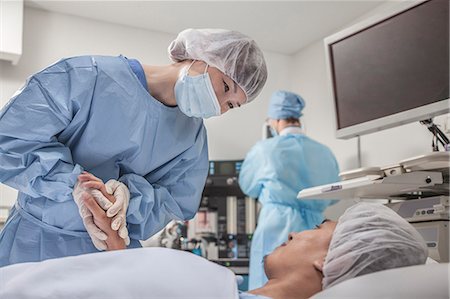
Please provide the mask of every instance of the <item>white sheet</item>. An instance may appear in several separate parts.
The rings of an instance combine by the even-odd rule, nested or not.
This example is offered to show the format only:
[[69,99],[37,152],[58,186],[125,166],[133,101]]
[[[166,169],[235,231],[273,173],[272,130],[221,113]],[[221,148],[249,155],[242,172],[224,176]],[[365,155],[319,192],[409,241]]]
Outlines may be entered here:
[[141,248],[125,250],[90,254],[49,260],[43,262],[18,264],[0,268],[0,298],[82,298],[86,299],[101,298],[174,298],[228,298],[238,298],[238,293],[235,275],[229,269],[210,262],[191,253],[164,248]]

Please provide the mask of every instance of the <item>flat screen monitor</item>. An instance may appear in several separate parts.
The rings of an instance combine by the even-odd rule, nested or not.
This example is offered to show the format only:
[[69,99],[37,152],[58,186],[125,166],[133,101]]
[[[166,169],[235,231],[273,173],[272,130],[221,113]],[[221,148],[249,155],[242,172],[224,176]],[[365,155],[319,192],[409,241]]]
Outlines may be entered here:
[[389,12],[385,12],[350,27],[325,39],[325,46],[329,78],[336,117],[336,134],[338,138],[349,138],[362,135],[416,121],[427,119],[450,112],[449,87],[449,0],[431,0],[397,3]]

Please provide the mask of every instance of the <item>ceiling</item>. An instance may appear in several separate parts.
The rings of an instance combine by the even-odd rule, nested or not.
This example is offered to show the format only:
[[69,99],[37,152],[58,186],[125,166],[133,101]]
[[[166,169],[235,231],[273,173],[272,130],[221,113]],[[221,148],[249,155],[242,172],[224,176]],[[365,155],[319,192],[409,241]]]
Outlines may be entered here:
[[304,47],[337,31],[362,15],[387,1],[237,1],[91,1],[54,1],[26,0],[25,5],[31,7],[77,16],[156,31],[175,34],[186,28],[226,28],[240,31],[254,38],[264,50],[290,55],[295,53]]

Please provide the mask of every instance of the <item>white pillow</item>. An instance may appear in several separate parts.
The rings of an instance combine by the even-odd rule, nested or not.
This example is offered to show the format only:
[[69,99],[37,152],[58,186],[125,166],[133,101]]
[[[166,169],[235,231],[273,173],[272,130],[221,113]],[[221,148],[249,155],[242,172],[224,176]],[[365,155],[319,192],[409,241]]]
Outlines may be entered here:
[[140,248],[126,250],[105,252],[48,260],[41,262],[16,264],[0,268],[0,298],[122,298],[184,298],[238,298],[238,293],[235,275],[228,269],[208,261],[203,258],[187,252],[163,248]]
[[364,275],[347,280],[337,284],[315,295],[310,299],[339,299],[343,298],[348,299],[358,299],[362,298],[367,299],[393,299],[406,298],[410,299],[414,298],[421,299],[427,298],[438,299],[449,299],[449,271],[450,267],[448,263],[441,264],[419,265],[386,270]]

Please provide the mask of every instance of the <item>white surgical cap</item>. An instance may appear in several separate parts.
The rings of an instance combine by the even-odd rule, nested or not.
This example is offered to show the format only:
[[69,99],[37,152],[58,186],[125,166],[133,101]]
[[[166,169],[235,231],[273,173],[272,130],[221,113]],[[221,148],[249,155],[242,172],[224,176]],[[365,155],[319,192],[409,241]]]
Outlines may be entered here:
[[394,268],[424,264],[428,255],[427,247],[422,237],[411,225],[392,210],[384,205],[371,203],[359,203],[349,208],[339,219],[331,240],[327,256],[324,264],[322,285],[324,289],[351,278],[378,271]]
[[205,62],[209,65],[215,67],[232,79],[240,86],[247,96],[247,102],[252,101],[261,91],[267,79],[267,70],[265,61],[262,52],[257,45],[255,41],[239,32],[221,29],[186,29],[178,34],[177,38],[169,45],[168,51],[171,60],[177,62],[189,59],[196,60],[201,60]]

